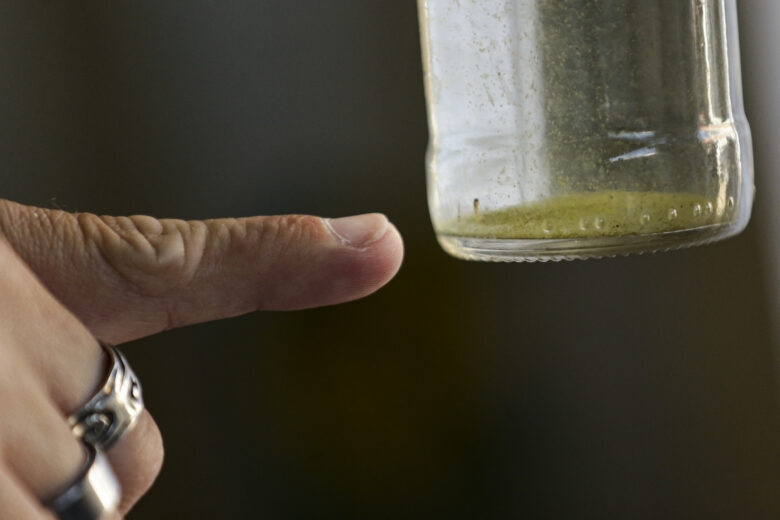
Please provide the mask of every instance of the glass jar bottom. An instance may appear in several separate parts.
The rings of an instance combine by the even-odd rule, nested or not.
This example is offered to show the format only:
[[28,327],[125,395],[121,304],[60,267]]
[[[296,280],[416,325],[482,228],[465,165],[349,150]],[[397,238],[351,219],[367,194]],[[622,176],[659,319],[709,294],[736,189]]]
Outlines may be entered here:
[[543,239],[522,239],[482,238],[441,234],[437,236],[439,243],[446,252],[455,257],[467,260],[499,262],[533,262],[562,261],[609,257],[624,255],[659,252],[706,244],[727,238],[740,233],[745,226],[732,223],[722,223],[689,229],[659,233],[581,238]]

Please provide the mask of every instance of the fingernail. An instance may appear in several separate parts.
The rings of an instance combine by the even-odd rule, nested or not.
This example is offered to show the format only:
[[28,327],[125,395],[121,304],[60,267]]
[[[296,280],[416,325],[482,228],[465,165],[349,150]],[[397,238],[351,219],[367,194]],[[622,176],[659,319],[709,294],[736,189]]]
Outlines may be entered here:
[[335,219],[329,219],[325,220],[326,224],[339,240],[350,246],[358,248],[366,247],[376,241],[383,237],[387,229],[388,221],[386,217],[381,214],[374,213]]

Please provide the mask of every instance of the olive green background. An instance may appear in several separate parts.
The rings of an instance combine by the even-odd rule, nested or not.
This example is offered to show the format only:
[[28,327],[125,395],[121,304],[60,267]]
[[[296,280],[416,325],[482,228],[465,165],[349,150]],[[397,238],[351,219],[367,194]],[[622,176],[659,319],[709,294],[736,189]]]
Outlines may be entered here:
[[[204,518],[336,519],[421,518],[767,519],[780,517],[780,435],[770,246],[777,241],[777,229],[769,220],[772,197],[759,190],[758,216],[746,234],[718,245],[662,255],[547,265],[475,265],[448,258],[436,245],[427,214],[423,172],[427,136],[415,4],[412,0],[70,1],[13,0],[0,5],[0,196],[28,203],[81,211],[191,218],[299,212],[336,216],[368,211],[385,211],[405,236],[408,257],[396,280],[376,295],[357,303],[296,313],[263,313],[169,332],[125,346],[165,437],[168,457],[157,485],[130,519]],[[746,89],[756,134],[758,179],[772,175],[772,120],[764,88],[771,35],[752,29],[762,16],[755,11],[744,17]],[[755,0],[743,8],[770,4]]]

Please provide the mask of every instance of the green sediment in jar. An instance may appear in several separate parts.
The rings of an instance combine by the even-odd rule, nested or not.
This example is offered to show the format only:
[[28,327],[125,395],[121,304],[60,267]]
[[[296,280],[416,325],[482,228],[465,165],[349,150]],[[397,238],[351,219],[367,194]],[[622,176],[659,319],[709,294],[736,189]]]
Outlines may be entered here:
[[653,234],[696,228],[724,223],[734,208],[734,200],[730,199],[719,206],[716,201],[704,199],[694,194],[679,193],[609,191],[603,192],[580,193],[557,197],[538,202],[493,211],[477,212],[471,215],[443,223],[438,229],[440,234],[479,238],[514,239],[548,239],[585,238]]

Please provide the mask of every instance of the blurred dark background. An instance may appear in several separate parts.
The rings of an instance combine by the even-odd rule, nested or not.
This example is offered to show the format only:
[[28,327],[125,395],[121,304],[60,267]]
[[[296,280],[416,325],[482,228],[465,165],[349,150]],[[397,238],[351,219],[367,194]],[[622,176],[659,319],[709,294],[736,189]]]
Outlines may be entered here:
[[780,427],[776,363],[778,223],[775,161],[780,142],[780,46],[772,35],[780,10],[771,0],[748,0],[741,4],[745,87],[756,140],[759,195],[756,218],[746,234],[722,244],[662,255],[546,265],[474,265],[449,258],[437,247],[426,210],[424,159],[427,135],[414,0],[60,1],[20,0],[0,3],[0,196],[26,203],[81,211],[191,218],[298,212],[337,216],[368,211],[385,211],[404,234],[408,256],[396,280],[376,295],[357,303],[296,313],[263,313],[169,332],[126,346],[166,440],[167,460],[158,484],[129,518],[270,518],[274,519],[431,518],[767,519],[780,517]]

